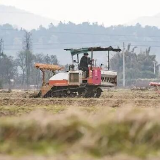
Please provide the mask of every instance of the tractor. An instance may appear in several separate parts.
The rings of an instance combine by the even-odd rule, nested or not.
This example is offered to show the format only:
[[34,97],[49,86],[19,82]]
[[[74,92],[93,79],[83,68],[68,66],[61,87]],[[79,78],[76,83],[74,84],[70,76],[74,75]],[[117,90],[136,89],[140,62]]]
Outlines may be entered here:
[[[100,97],[102,92],[103,92],[102,88],[109,88],[117,86],[117,72],[111,71],[110,70],[109,52],[111,51],[115,52],[119,52],[122,50],[118,48],[114,50],[111,46],[106,48],[98,47],[94,47],[75,49],[65,49],[63,50],[68,51],[71,53],[72,63],[73,64],[69,65],[68,71],[61,71],[63,68],[59,66],[55,65],[43,64],[35,64],[35,67],[41,70],[43,74],[43,83],[40,91],[38,95],[38,97],[48,98],[49,97],[75,97],[94,98],[98,98]],[[97,65],[93,55],[95,51],[107,51],[108,55],[108,65],[106,70],[102,69],[102,65],[98,66]],[[86,52],[91,52],[90,64],[89,64],[88,68],[89,72],[89,76],[87,78],[86,76],[86,72],[80,69],[79,65],[80,61],[79,59],[79,55],[83,54]],[[46,70],[50,70],[50,71],[54,72],[58,70],[59,72],[49,79],[49,82],[45,83],[45,72]]]

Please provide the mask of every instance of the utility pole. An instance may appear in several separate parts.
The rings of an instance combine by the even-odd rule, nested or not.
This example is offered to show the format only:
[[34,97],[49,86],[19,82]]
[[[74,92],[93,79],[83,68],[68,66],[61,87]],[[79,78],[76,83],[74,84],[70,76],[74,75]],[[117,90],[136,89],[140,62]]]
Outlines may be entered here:
[[125,45],[123,41],[123,87],[125,87]]
[[153,61],[154,65],[154,74],[156,74],[156,63],[157,62]]
[[[4,56],[3,53],[3,39],[0,39],[0,59],[2,55],[2,58]],[[4,75],[2,73],[2,78],[1,76],[2,80],[4,79]]]
[[108,53],[108,72],[110,69],[110,61],[109,50]]
[[26,63],[26,79],[27,89],[28,91],[29,85],[29,77],[30,73],[29,66],[29,55],[31,48],[31,33],[26,31],[25,30],[25,34],[23,43],[24,47],[23,47],[25,51],[26,57],[26,61],[25,59]]
[[0,39],[0,56],[3,56],[4,43],[3,39]]

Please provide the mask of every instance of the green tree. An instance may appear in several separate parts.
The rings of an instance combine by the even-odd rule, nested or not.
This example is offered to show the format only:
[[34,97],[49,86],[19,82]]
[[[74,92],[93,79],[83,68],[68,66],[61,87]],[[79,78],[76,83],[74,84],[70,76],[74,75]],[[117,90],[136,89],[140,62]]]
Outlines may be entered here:
[[3,83],[4,84],[8,84],[8,85],[10,84],[10,80],[13,79],[15,79],[16,73],[17,75],[17,68],[14,60],[13,57],[9,56],[8,58],[8,56],[4,54],[4,55],[0,57],[0,75],[1,87]]
[[[129,86],[134,79],[142,78],[140,79],[156,78],[158,75],[158,67],[156,66],[156,74],[154,74],[154,62],[157,66],[156,56],[154,55],[150,55],[150,47],[144,51],[137,54],[136,54],[133,49],[131,52],[131,44],[129,44],[124,52],[125,56],[125,60],[126,66],[125,64],[126,70],[126,80],[128,83]],[[111,66],[112,70],[114,70],[118,72],[118,76],[120,81],[122,82],[123,74],[122,75],[123,69],[123,56],[122,51],[121,53],[117,53],[112,57],[111,62]]]

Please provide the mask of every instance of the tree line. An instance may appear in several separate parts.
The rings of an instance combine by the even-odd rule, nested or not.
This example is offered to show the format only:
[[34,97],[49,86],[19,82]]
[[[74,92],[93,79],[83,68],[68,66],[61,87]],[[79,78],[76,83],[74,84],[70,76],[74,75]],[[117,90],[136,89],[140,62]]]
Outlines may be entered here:
[[[60,49],[55,51],[57,56],[62,53],[62,49],[67,48],[92,47],[90,46],[117,46],[122,47],[123,42],[127,43],[131,43],[135,46],[139,46],[139,48],[144,49],[148,46],[158,46],[153,48],[152,49],[157,56],[157,59],[160,60],[159,51],[160,53],[160,48],[159,44],[160,40],[160,29],[156,27],[152,26],[148,26],[142,27],[139,23],[135,26],[124,26],[122,25],[106,27],[102,25],[95,23],[84,22],[80,24],[75,24],[71,22],[65,23],[60,22],[56,27],[52,23],[46,28],[41,25],[38,29],[34,29],[30,31],[32,35],[33,51],[37,53],[44,52],[48,54],[52,54],[55,49]],[[8,24],[0,25],[0,37],[3,37],[5,44],[5,50],[7,54],[11,54],[16,56],[16,53],[21,49],[22,43],[22,39],[24,35],[24,29],[16,29],[12,26]]]
[[[55,64],[59,64],[57,57],[55,55],[33,54],[31,51],[27,50],[22,50],[17,54],[17,58],[14,58],[10,56],[5,55],[4,52],[0,57],[0,88],[1,88],[6,85],[11,86],[9,85],[13,82],[11,80],[13,79],[16,86],[16,87],[21,88],[26,88],[30,86],[28,85],[35,85],[38,89],[41,85],[42,80],[42,76],[40,70],[36,69],[34,66],[35,63]],[[131,44],[129,44],[127,48],[124,51],[126,66],[126,81],[128,86],[133,84],[137,79],[154,79],[158,77],[159,77],[159,69],[157,64],[156,56],[150,54],[150,48],[148,48],[144,51],[139,52],[141,53],[137,53],[134,51],[134,47],[131,51]],[[117,71],[118,75],[118,81],[119,85],[122,85],[123,73],[123,53],[121,52],[116,54],[111,58],[110,62],[111,70]],[[47,72],[47,80],[54,75],[50,72]],[[65,66],[68,67],[68,65]]]
[[[34,54],[32,52],[28,51],[20,51],[18,54],[17,58],[14,59],[13,57],[3,54],[3,56],[0,56],[0,88],[2,88],[5,86],[9,86],[12,82],[17,88],[21,88],[28,89],[26,88],[30,86],[28,85],[34,85],[38,87],[41,86],[42,78],[40,70],[36,69],[34,66],[35,63],[57,64],[58,64],[57,56],[53,55]],[[52,76],[51,73],[48,73],[48,79]],[[26,57],[28,57],[28,62],[26,61]],[[28,65],[28,70],[27,68]]]
[[[125,60],[125,64],[126,72],[125,71],[126,77],[126,81],[127,85],[133,85],[136,81],[138,79],[154,79],[159,77],[159,70],[158,63],[156,59],[156,55],[153,55],[149,52],[151,52],[151,48],[150,47],[143,51],[140,51],[140,53],[136,53],[135,48],[135,47],[131,49],[131,44],[128,44],[127,48],[124,51]],[[117,71],[118,75],[119,85],[122,85],[123,75],[123,52],[119,52],[121,53],[117,53],[112,57],[111,62],[111,69]]]

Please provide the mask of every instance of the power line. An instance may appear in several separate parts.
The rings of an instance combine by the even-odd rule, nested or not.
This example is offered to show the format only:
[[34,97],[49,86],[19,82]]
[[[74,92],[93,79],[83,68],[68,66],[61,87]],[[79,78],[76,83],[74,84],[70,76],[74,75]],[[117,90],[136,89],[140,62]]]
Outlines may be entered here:
[[4,56],[3,55],[4,44],[3,39],[0,39],[0,56]]
[[[32,43],[32,45],[39,46],[39,45],[42,46],[46,46],[57,45],[61,45],[65,44],[63,45],[67,44],[65,45],[70,44],[88,44],[99,43],[112,42],[114,41],[98,41],[100,42],[96,41],[98,42],[65,42],[55,43],[45,44],[41,43],[43,44],[39,43]],[[19,44],[14,45],[16,44],[5,44],[6,47],[10,47],[17,46],[23,45],[21,44],[17,45]]]
[[[47,48],[41,47],[43,48],[34,48],[31,50],[55,50],[59,49],[63,50],[63,48]],[[145,47],[158,48],[160,48],[160,46],[156,46],[146,45],[130,45],[132,46]],[[18,51],[19,49],[19,51],[23,49],[21,48],[14,49],[16,48],[14,48],[12,49],[7,48],[4,50],[8,51],[6,50],[11,51],[13,50]],[[123,46],[115,45],[111,45],[113,46],[117,46],[115,47],[119,46],[120,48]]]
[[[75,34],[86,35],[90,35],[99,36],[97,35],[105,36],[120,37],[136,37],[134,36],[139,37],[149,37],[147,38],[151,37],[149,38],[153,37],[151,38],[156,38],[160,37],[160,34],[159,36],[155,35],[136,35],[130,34],[132,35],[120,34],[115,34],[101,33],[95,33],[81,32],[68,32],[64,31],[66,32],[62,31],[55,31],[57,32],[53,31],[54,32],[47,31],[47,33],[53,33],[57,34],[55,33],[62,34]],[[22,30],[16,29],[0,29],[1,30],[8,30],[12,31],[10,30],[15,31],[25,31],[23,28]],[[47,36],[49,35],[44,35]],[[38,35],[40,35],[39,33]]]
[[[35,45],[51,45],[54,44],[52,45],[57,44],[75,44],[88,43],[101,43],[110,42],[114,42],[110,40],[105,40],[107,41],[100,41],[86,42],[62,42],[48,43],[32,43]],[[140,41],[130,40],[132,41],[128,40],[118,40],[118,41],[131,43],[134,42],[143,42],[147,43],[154,42],[160,42],[160,40],[154,41],[146,41],[145,40],[143,41],[144,40]]]
[[[61,45],[65,44],[63,45],[68,44],[88,44],[99,43],[114,42],[112,41],[108,41],[110,40],[106,41],[92,41],[88,42],[90,41],[78,42],[62,42],[48,43],[32,43],[33,47],[35,45],[36,46],[40,46],[38,45],[42,46],[46,46],[57,45]],[[121,40],[117,40],[119,41],[128,42],[126,43],[139,42],[143,42],[147,43],[154,42],[160,42],[160,41],[147,41],[149,42],[145,41],[133,41],[125,40],[127,41]],[[18,46],[22,45],[22,43],[20,44],[5,44],[6,47],[11,47]],[[136,44],[134,45],[145,46],[149,46],[146,44]]]
[[[146,47],[159,48],[160,48],[160,46],[156,46],[146,45],[130,45],[133,46]],[[33,48],[36,49],[46,49],[50,50],[51,49],[55,49],[53,48]],[[114,46],[120,46],[118,45],[111,45]]]
[[[133,44],[130,46],[135,46],[144,47],[148,47],[159,48],[160,46],[158,45],[153,45],[139,44]],[[88,42],[89,43],[84,42],[82,43],[63,43],[64,44],[93,44],[94,42]],[[46,47],[40,47],[42,48],[33,47],[33,49],[52,49],[54,48]],[[111,45],[114,46],[120,46],[118,44],[116,45]],[[15,50],[15,48],[10,49],[13,50],[11,49]],[[59,43],[59,44],[63,44],[61,43]],[[43,46],[43,45],[44,44],[40,45]],[[97,43],[99,42],[95,42],[96,43]],[[9,47],[11,46],[6,46]],[[19,46],[18,44],[17,46]],[[19,47],[18,49],[20,49]],[[15,46],[15,45],[14,44],[14,46]],[[6,47],[6,49],[7,49],[7,48]],[[21,49],[22,49],[22,48],[21,47]]]
[[64,32],[60,31],[58,32],[49,32],[52,33],[69,34],[73,34],[88,35],[92,35],[99,36],[97,35],[105,36],[120,37],[136,37],[134,36],[139,37],[156,37],[154,38],[159,37],[160,37],[160,34],[159,36],[151,35],[150,36],[144,35],[131,35],[119,34],[115,34],[101,33],[95,33],[81,32]]
[[[72,44],[70,45],[79,44],[86,44],[101,43],[112,42],[113,44],[113,41],[109,41],[109,40],[107,41],[100,41],[86,42],[87,41],[83,42],[63,42],[47,43],[43,44],[39,43],[31,43],[36,46],[40,45],[43,46],[59,45],[63,45]],[[133,45],[133,44],[130,46],[135,46],[136,45],[136,46],[145,47],[149,47],[149,46],[153,48],[153,47],[155,48],[159,48],[160,46],[158,45],[154,45],[142,44],[135,44]],[[21,50],[22,48],[15,49],[14,47],[16,46],[19,46],[23,44],[5,44],[5,47],[13,47],[12,49],[7,49],[7,48],[4,50]],[[147,43],[154,42],[160,42],[158,41],[135,41],[131,40],[133,41],[125,40],[127,41],[122,40],[118,40],[118,41],[129,42],[127,43],[138,42],[143,42]],[[35,49],[42,49],[51,50],[56,48],[43,48],[45,47],[40,48],[32,47]]]

